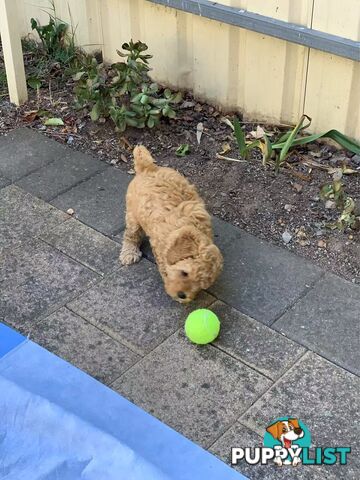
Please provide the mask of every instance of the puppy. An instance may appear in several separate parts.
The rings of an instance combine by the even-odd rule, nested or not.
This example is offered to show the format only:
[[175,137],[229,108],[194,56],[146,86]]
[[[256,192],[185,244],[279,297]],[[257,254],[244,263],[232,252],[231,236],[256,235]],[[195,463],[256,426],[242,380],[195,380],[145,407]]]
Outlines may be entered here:
[[223,259],[218,247],[213,244],[211,219],[202,200],[194,187],[179,173],[173,169],[157,166],[148,150],[143,146],[137,146],[134,150],[135,177],[129,185],[126,197],[126,227],[119,261],[125,266],[138,262],[141,257],[140,245],[144,235],[148,236],[167,293],[175,300],[181,303],[187,303],[194,299],[200,290],[208,288],[215,280],[222,269]]
[[[304,436],[304,432],[300,426],[298,420],[294,418],[287,421],[279,421],[271,425],[266,429],[273,437],[281,442],[283,448],[288,449],[293,446],[293,442]],[[280,457],[277,457],[273,462],[279,466],[286,464],[292,463],[293,466],[297,466],[301,461],[301,457],[295,457],[291,463],[289,460],[282,461]]]

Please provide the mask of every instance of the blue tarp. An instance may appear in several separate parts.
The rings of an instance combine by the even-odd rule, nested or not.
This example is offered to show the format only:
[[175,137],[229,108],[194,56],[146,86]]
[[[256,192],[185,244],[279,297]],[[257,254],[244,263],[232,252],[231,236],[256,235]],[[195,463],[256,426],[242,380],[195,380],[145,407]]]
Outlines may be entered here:
[[0,479],[13,480],[181,480],[239,480],[244,478],[215,457],[91,377],[0,323]]

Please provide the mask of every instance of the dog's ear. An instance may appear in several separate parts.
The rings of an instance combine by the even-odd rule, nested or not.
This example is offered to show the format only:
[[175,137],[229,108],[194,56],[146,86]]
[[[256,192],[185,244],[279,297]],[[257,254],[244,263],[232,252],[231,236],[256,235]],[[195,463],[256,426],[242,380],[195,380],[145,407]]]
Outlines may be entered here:
[[279,424],[282,422],[277,422],[273,424],[266,428],[266,431],[272,435],[274,439],[280,439],[279,428]]
[[207,246],[200,250],[201,257],[204,265],[208,266],[205,271],[206,273],[205,277],[203,278],[202,287],[204,289],[208,288],[216,279],[222,269],[223,265],[223,258],[221,253],[217,246],[213,244]]
[[293,425],[294,428],[301,428],[297,419],[293,418],[290,419],[289,417],[288,422]]
[[198,255],[199,247],[197,240],[196,230],[195,232],[193,227],[182,227],[174,233],[173,238],[170,239],[168,250],[166,256],[167,261],[169,265],[173,265],[180,261],[190,257],[194,257]]

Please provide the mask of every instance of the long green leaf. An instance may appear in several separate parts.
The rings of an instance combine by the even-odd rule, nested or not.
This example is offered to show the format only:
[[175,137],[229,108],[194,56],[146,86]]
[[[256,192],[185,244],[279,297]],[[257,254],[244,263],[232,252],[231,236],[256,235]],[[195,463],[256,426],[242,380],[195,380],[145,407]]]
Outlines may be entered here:
[[[285,143],[291,134],[292,131],[290,130],[283,134],[275,140],[275,143]],[[302,130],[303,130],[309,127],[311,123],[311,119],[310,117],[306,117],[310,120],[309,121],[307,124],[302,126],[298,131],[299,134]]]
[[277,164],[280,165],[283,163],[287,155],[289,150],[293,145],[295,139],[300,129],[301,129],[306,118],[311,122],[311,119],[305,115],[304,116],[303,114],[298,123],[292,131],[281,149],[279,157]]
[[246,146],[245,135],[242,129],[239,121],[237,117],[235,117],[233,122],[234,128],[234,134],[238,145],[239,151],[241,157],[245,157],[246,155],[247,150]]
[[[335,141],[344,148],[345,148],[355,154],[360,154],[360,144],[354,140],[347,136],[334,129],[333,129],[323,133],[319,134],[315,134],[304,137],[298,138],[292,142],[292,146],[304,145],[312,142],[317,140],[321,138],[329,138]],[[284,142],[278,143],[272,145],[272,149],[282,149],[286,143]]]

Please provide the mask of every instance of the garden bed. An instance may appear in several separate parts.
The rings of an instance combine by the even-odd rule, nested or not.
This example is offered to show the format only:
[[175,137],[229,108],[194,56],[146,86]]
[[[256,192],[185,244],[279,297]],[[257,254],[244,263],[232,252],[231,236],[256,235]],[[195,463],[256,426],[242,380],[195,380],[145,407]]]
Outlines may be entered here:
[[[335,220],[340,215],[336,209],[325,208],[325,203],[320,197],[320,187],[333,179],[326,168],[347,167],[360,172],[360,157],[326,144],[316,143],[294,149],[287,160],[292,169],[283,169],[276,175],[271,167],[262,165],[260,151],[252,150],[247,161],[239,158],[237,146],[230,128],[223,120],[222,114],[212,106],[199,103],[187,93],[179,107],[176,119],[165,119],[154,129],[137,129],[128,127],[124,133],[116,133],[112,124],[108,119],[103,123],[93,123],[86,111],[74,109],[73,81],[56,80],[56,74],[50,88],[41,88],[38,92],[30,89],[30,100],[19,109],[9,104],[4,87],[0,92],[0,133],[5,134],[13,129],[24,125],[38,130],[71,148],[90,153],[124,171],[133,174],[131,151],[134,145],[141,143],[147,146],[155,156],[159,164],[176,168],[197,186],[212,214],[257,236],[310,259],[319,265],[356,283],[360,283],[360,232],[348,229],[344,232],[327,229],[324,224]],[[360,174],[343,175],[342,181],[346,193],[356,201],[360,199]],[[62,119],[65,126],[49,127],[44,126],[44,114],[41,110]],[[180,158],[175,153],[180,144],[189,144],[190,154]],[[257,123],[244,123],[246,132],[256,131]],[[204,128],[199,144],[197,137],[198,125],[201,121]],[[240,160],[240,162],[216,157],[221,151],[225,157]],[[261,125],[267,131],[274,131],[275,127],[271,125]],[[303,164],[305,159],[317,166],[313,167]]]

